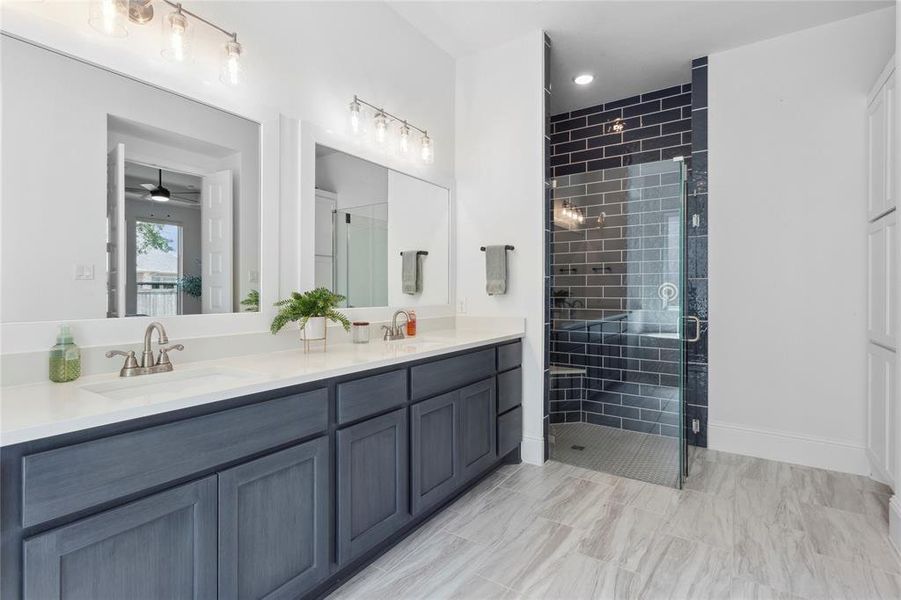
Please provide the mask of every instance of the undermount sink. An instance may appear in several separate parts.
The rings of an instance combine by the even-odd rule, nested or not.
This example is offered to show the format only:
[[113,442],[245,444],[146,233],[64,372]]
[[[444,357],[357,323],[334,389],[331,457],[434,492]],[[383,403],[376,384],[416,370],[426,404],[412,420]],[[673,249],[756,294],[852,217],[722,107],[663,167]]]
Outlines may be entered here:
[[209,367],[205,368],[177,370],[172,372],[117,379],[109,382],[85,385],[81,389],[115,400],[120,400],[153,394],[199,392],[206,388],[215,389],[225,385],[233,385],[244,380],[249,381],[259,376],[259,374],[245,370],[222,367]]

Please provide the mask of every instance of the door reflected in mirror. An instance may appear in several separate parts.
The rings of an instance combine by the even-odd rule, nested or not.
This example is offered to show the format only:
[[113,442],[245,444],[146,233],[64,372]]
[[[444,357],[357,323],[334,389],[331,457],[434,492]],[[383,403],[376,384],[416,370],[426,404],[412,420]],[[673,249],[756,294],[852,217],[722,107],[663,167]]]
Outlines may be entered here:
[[[409,307],[447,304],[449,299],[449,193],[447,189],[322,145],[316,146],[315,246],[315,283],[317,287],[326,287],[345,297],[344,307],[404,306]],[[402,252],[425,252],[418,260],[420,287],[416,293],[404,292]]]

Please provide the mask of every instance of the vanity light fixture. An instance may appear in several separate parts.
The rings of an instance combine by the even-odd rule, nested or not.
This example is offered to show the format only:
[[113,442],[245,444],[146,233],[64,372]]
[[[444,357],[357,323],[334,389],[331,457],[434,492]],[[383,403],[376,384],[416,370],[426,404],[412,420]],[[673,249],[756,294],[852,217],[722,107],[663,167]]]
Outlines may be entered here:
[[574,77],[573,81],[578,85],[588,85],[594,80],[594,76],[586,73],[587,74],[581,74]]
[[89,25],[96,30],[105,35],[112,37],[125,38],[128,33],[126,25],[128,16],[128,0],[97,0],[92,2],[89,8]]
[[[228,31],[195,13],[184,8],[182,4],[166,0],[161,2],[175,10],[165,16],[163,22],[163,48],[161,53],[165,58],[178,62],[185,62],[191,59],[191,40],[193,33],[192,19],[202,23],[219,32],[228,38],[221,48],[220,80],[227,85],[234,86],[239,85],[243,79],[244,67],[243,62],[244,48],[237,38],[237,33]],[[128,22],[141,25],[151,22],[154,16],[153,0],[93,0],[89,10],[89,24],[100,32],[113,37],[126,37],[128,32],[127,26]]]
[[193,28],[186,15],[184,14],[180,2],[176,9],[165,18],[163,27],[164,35],[164,47],[161,53],[165,58],[178,62],[184,62],[190,58],[190,36],[193,32]]
[[434,164],[434,143],[428,132],[386,111],[382,108],[369,103],[355,95],[349,106],[350,129],[353,136],[358,136],[364,130],[362,114],[363,105],[374,111],[373,122],[374,138],[379,146],[386,146],[390,136],[393,122],[399,125],[397,132],[398,145],[401,155],[408,156],[411,150],[413,129],[421,134],[419,150],[419,157],[423,164]]

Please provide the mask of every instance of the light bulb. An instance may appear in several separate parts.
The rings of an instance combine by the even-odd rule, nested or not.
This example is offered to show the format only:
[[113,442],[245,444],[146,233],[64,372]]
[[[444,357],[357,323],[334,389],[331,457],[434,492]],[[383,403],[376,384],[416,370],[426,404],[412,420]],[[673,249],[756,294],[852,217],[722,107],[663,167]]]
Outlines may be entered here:
[[191,26],[186,16],[181,10],[180,5],[175,12],[170,13],[164,21],[164,41],[165,47],[161,54],[166,58],[178,62],[183,62],[190,58],[190,42]]
[[352,134],[356,136],[360,134],[361,130],[361,105],[355,96],[349,107],[350,115],[350,123]]
[[405,121],[400,129],[399,138],[399,144],[400,150],[402,155],[406,156],[409,154],[411,141],[410,138],[411,134],[411,130]]
[[426,164],[432,164],[434,161],[434,152],[432,140],[427,133],[424,133],[421,140],[420,155],[421,160]]
[[241,82],[243,71],[241,60],[243,52],[242,45],[234,39],[223,45],[223,54],[220,80],[227,85],[238,86]]
[[92,28],[108,36],[115,37],[127,37],[127,4],[126,0],[97,0],[91,4],[89,12],[89,23]]
[[374,123],[374,133],[376,142],[380,145],[384,145],[387,141],[388,133],[388,120],[385,114],[382,110],[379,110],[374,118],[373,125]]

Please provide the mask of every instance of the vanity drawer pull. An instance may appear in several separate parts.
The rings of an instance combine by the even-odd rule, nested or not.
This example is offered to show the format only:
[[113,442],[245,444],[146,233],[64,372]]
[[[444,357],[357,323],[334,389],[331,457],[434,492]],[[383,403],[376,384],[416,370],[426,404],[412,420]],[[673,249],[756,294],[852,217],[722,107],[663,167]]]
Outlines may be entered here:
[[23,526],[28,527],[165,484],[325,430],[327,426],[328,394],[325,388],[271,400],[29,455],[22,458],[23,496]]

